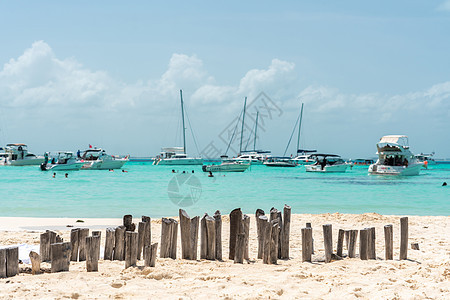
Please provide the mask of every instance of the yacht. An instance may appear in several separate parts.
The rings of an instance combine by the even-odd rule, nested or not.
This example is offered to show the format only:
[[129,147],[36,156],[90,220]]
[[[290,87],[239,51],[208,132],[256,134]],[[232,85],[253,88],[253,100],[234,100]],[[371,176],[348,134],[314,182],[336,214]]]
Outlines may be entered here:
[[128,156],[124,158],[121,158],[106,154],[106,151],[100,148],[91,148],[85,151],[84,151],[80,158],[85,162],[81,169],[86,170],[84,169],[93,170],[100,170],[121,169],[124,164],[128,162]]
[[383,136],[377,144],[377,150],[378,160],[373,164],[369,166],[369,174],[384,175],[419,175],[422,164],[416,158],[409,148],[408,136],[402,135],[389,135],[387,136]]
[[249,168],[251,164],[250,163],[236,162],[222,162],[221,164],[217,165],[203,165],[201,169],[205,172],[243,172]]
[[157,157],[153,162],[153,165],[203,165],[203,158],[193,158],[187,157],[186,152],[186,135],[185,133],[186,129],[184,115],[184,104],[182,94],[182,90],[180,90],[181,111],[182,121],[183,143],[183,147],[178,147],[162,148],[161,155]]
[[3,164],[7,165],[16,166],[21,166],[38,165],[44,162],[44,156],[36,156],[35,154],[28,152],[27,145],[20,143],[16,143],[14,144],[7,144],[4,150],[4,154],[6,154],[7,160],[3,159]]
[[234,161],[238,162],[249,163],[253,165],[262,165],[271,155],[270,156],[270,151],[257,150],[253,150],[251,151],[242,151],[242,153],[238,156],[237,157],[232,159]]
[[[297,155],[296,157],[291,159],[292,161],[298,165],[310,165],[315,163],[316,162],[316,158],[315,158],[313,153],[318,152],[315,150],[306,150],[300,149],[297,151]],[[307,154],[307,153],[311,153],[312,154]]]
[[269,157],[265,163],[264,161],[264,165],[270,167],[295,167],[298,165],[289,158],[291,157]]
[[77,159],[73,152],[65,151],[58,151],[49,163],[48,161],[49,153],[46,153],[44,162],[40,166],[41,171],[78,171],[86,163]]
[[329,154],[312,154],[315,158],[315,163],[310,165],[305,166],[307,172],[333,173],[341,173],[345,172],[348,166],[345,162],[339,155]]

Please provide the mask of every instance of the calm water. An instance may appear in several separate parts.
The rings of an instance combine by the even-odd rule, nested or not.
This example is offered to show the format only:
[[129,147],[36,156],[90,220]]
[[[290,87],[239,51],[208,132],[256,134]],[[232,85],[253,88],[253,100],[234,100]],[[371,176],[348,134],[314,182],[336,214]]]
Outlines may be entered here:
[[[324,174],[306,173],[304,167],[290,168],[271,168],[264,166],[255,166],[243,173],[227,173],[210,178],[201,171],[201,166],[177,167],[178,171],[188,170],[188,175],[171,174],[173,167],[153,166],[148,163],[128,163],[124,168],[129,172],[89,171],[68,172],[70,177],[64,179],[64,172],[60,172],[52,179],[52,173],[39,171],[38,166],[30,167],[0,167],[0,216],[57,217],[122,217],[125,213],[139,216],[143,214],[155,217],[178,215],[178,206],[169,198],[168,189],[176,196],[174,202],[179,201],[184,195],[191,195],[195,203],[185,208],[190,215],[200,215],[206,212],[211,214],[218,209],[225,215],[235,208],[240,207],[247,213],[253,213],[258,207],[267,211],[273,206],[281,209],[285,203],[292,206],[293,213],[357,213],[374,212],[382,214],[429,215],[450,215],[450,186],[442,187],[444,181],[450,184],[450,164],[434,166],[427,170],[422,171],[420,176],[396,177],[368,176],[366,167],[356,167],[342,174]],[[191,170],[196,171],[192,178]]]

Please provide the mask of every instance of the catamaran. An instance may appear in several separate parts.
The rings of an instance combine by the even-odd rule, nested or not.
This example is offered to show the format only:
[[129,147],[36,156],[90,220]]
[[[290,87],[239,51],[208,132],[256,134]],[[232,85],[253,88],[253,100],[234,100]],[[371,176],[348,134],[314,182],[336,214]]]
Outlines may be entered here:
[[186,136],[185,132],[186,128],[185,126],[184,111],[184,104],[182,94],[182,90],[180,90],[181,108],[182,123],[183,141],[183,147],[170,147],[162,148],[161,154],[154,160],[153,165],[203,165],[203,158],[193,158],[187,157],[186,152]]
[[386,136],[383,136],[377,144],[377,150],[378,159],[375,164],[370,165],[368,170],[370,174],[381,175],[419,175],[422,165],[416,158],[409,148],[408,136],[403,135],[390,135]]

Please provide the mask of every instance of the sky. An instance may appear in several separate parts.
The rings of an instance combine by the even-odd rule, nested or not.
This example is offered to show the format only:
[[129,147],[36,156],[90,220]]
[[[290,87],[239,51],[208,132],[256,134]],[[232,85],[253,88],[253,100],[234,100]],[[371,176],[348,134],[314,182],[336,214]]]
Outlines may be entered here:
[[[304,103],[300,147],[341,155],[346,158],[367,158],[375,156],[377,142],[385,134],[407,134],[413,153],[434,152],[437,158],[450,158],[450,0],[368,1],[167,1],[84,1],[0,1],[0,144],[21,142],[28,144],[30,152],[41,154],[46,151],[86,149],[90,144],[102,148],[113,154],[130,154],[134,156],[156,156],[162,147],[181,146],[180,88],[182,89],[187,115],[187,151],[190,156],[225,153],[247,96],[249,102],[243,140],[248,149],[252,149],[256,110],[260,115],[255,148],[273,151],[273,155],[283,155],[296,124],[302,102]],[[230,145],[229,156],[239,148],[239,127]],[[298,135],[294,131],[287,155],[295,152]]]

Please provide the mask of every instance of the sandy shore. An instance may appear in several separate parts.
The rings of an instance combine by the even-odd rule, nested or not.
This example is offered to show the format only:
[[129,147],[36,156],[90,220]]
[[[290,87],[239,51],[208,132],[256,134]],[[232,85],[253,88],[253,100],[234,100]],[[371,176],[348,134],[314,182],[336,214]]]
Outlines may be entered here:
[[[290,260],[279,260],[278,265],[265,265],[257,258],[257,241],[255,221],[252,216],[250,232],[250,260],[241,265],[227,259],[228,255],[229,222],[227,216],[223,217],[223,261],[157,259],[156,268],[143,268],[144,262],[139,260],[138,266],[124,270],[124,262],[99,260],[99,272],[86,273],[85,262],[71,263],[69,272],[34,275],[21,273],[17,276],[0,280],[0,298],[71,298],[75,299],[110,298],[118,299],[139,298],[192,299],[215,298],[251,298],[291,299],[296,298],[319,299],[450,299],[450,217],[409,216],[409,242],[419,242],[420,250],[408,250],[408,260],[399,261],[399,216],[383,216],[376,214],[353,215],[336,213],[316,215],[293,215],[291,225]],[[42,230],[54,229],[68,242],[71,226],[102,229],[102,246],[104,246],[105,227],[121,225],[121,219],[83,219],[84,223],[76,223],[77,219],[0,218],[0,246],[26,244],[37,247],[39,243],[39,235]],[[358,258],[347,258],[326,264],[320,261],[324,254],[322,224],[333,224],[333,243],[335,248],[338,229],[361,229],[367,227],[376,227],[377,245],[377,260],[362,261]],[[315,253],[312,263],[301,263],[301,229],[307,222],[312,222]],[[384,238],[383,225],[394,224],[394,261],[384,261]],[[160,242],[160,219],[152,221],[152,242]],[[181,257],[181,244],[178,240],[178,257]],[[49,264],[43,262],[42,267],[50,268]],[[31,267],[21,263],[20,268]]]

